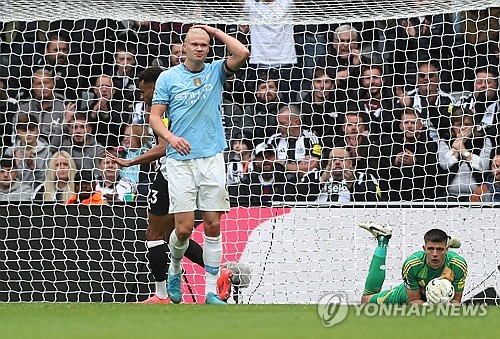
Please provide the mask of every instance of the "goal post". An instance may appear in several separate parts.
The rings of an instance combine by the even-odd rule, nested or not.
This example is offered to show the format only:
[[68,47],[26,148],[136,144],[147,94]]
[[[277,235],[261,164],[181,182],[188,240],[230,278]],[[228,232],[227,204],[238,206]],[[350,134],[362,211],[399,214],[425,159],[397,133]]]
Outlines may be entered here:
[[[388,253],[386,288],[400,284],[401,263],[409,254],[420,249],[426,229],[439,228],[462,239],[463,247],[456,251],[466,259],[470,268],[463,300],[499,304],[498,245],[500,239],[497,208],[500,177],[495,176],[494,157],[500,142],[500,102],[498,78],[500,54],[500,0],[401,0],[336,1],[326,0],[237,0],[35,1],[3,0],[0,23],[0,153],[2,172],[16,173],[0,182],[0,301],[75,301],[126,302],[144,300],[154,289],[147,264],[145,239],[148,184],[155,175],[154,166],[121,173],[136,184],[134,192],[123,192],[119,203],[100,206],[66,206],[61,198],[75,194],[72,180],[80,168],[88,165],[102,182],[104,149],[131,158],[151,147],[151,137],[147,131],[147,110],[138,91],[138,74],[150,66],[170,67],[182,60],[179,46],[191,24],[213,24],[250,47],[251,59],[223,89],[222,116],[228,147],[225,152],[231,209],[222,219],[224,262],[238,261],[252,268],[251,284],[240,291],[239,303],[317,303],[323,294],[343,291],[351,304],[359,302],[375,242],[356,225],[367,220],[396,226]],[[184,303],[203,301],[204,270],[187,261],[183,283]],[[277,118],[281,108],[290,104],[297,109],[303,134],[284,137],[286,126]],[[95,141],[91,154],[80,154],[87,144],[72,144],[77,114],[89,118],[82,126]],[[67,189],[58,191],[54,153],[60,159],[62,150],[69,152]],[[230,51],[216,38],[208,62],[225,58]],[[114,91],[106,110],[100,108],[99,99],[109,87]],[[203,244],[202,225],[196,228],[192,238]],[[332,173],[333,162],[339,160],[352,162]],[[469,131],[472,137],[459,148],[456,141]],[[273,153],[272,166],[263,169],[266,154]],[[35,141],[25,137],[31,129],[37,129]],[[313,158],[309,169],[300,168],[302,161]],[[480,203],[470,203],[473,192]],[[110,84],[97,79],[105,75]],[[473,299],[484,292],[487,297]]]

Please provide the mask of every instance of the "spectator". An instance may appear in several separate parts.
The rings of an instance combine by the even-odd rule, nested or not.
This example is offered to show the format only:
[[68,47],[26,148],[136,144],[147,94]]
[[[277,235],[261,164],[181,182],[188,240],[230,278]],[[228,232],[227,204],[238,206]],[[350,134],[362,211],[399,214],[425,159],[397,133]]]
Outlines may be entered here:
[[345,147],[349,153],[354,164],[354,169],[359,170],[370,169],[375,170],[379,168],[378,162],[379,152],[379,146],[371,142],[370,132],[367,128],[366,115],[362,112],[355,112],[351,111],[344,114],[341,129],[341,133],[335,137],[334,142],[335,147]]
[[390,51],[390,56],[388,62],[394,65],[393,71],[395,75],[394,85],[408,85],[413,86],[419,83],[415,77],[420,64],[424,63],[428,63],[432,60],[439,61],[438,67],[443,70],[441,76],[441,81],[444,81],[443,87],[450,91],[449,87],[451,79],[449,72],[452,66],[448,63],[452,61],[451,46],[455,45],[454,38],[456,34],[453,27],[453,23],[449,14],[435,14],[427,16],[415,17],[408,19],[400,19],[395,30],[395,38],[386,41],[395,46],[386,46],[386,50]]
[[380,65],[362,65],[361,72],[360,83],[361,87],[357,95],[361,110],[366,113],[368,120],[368,130],[373,142],[380,144],[381,133],[391,133],[398,130],[399,115],[396,120],[394,116],[394,110],[397,106],[391,90],[386,86],[384,81],[383,70]]
[[[74,117],[69,124],[69,135],[64,137],[60,150],[65,151],[70,154],[74,161],[78,170],[85,169],[91,170],[97,167],[98,163],[98,158],[103,156],[105,151],[102,145],[96,142],[96,140],[92,134],[92,124],[88,122],[86,113],[75,113]],[[59,149],[55,149],[56,152]]]
[[71,196],[75,194],[75,182],[76,166],[74,161],[68,152],[62,151],[53,154],[48,164],[45,182],[36,188],[34,194],[34,200],[37,201],[61,203],[68,201]]
[[47,162],[51,154],[48,142],[39,137],[38,124],[36,117],[25,113],[18,114],[16,129],[16,136],[14,145],[5,151],[5,155],[14,158],[18,171],[18,179],[24,183],[29,183],[33,186],[44,182]]
[[333,147],[332,138],[337,133],[336,128],[338,128],[339,118],[342,114],[346,112],[347,97],[338,94],[340,93],[335,90],[335,81],[323,68],[316,68],[314,72],[314,77],[311,88],[311,92],[306,95],[301,106],[301,116],[305,127],[309,129],[322,140],[324,147]]
[[[128,127],[129,133],[129,142],[128,146],[124,146],[124,156],[125,160],[131,160],[141,155],[151,148],[151,140],[152,138],[149,134],[146,125],[134,124]],[[154,173],[153,164],[143,164],[141,165],[134,165],[125,167],[121,169],[121,177],[129,180],[135,183],[137,186],[138,199],[140,200],[148,196],[149,189],[149,185],[153,180],[152,176]]]
[[[49,28],[49,21],[11,21],[0,24],[0,64],[8,65],[9,75],[7,86],[9,96],[18,100],[27,98],[30,94],[26,91],[29,89],[29,79],[34,71],[31,68],[36,55],[43,51],[43,44],[46,40],[46,32]],[[23,83],[26,78],[28,83]]]
[[52,77],[55,81],[54,88],[54,92],[66,100],[75,101],[77,98],[77,89],[89,85],[83,83],[84,77],[83,78],[77,65],[69,63],[68,58],[70,51],[70,45],[67,37],[60,33],[50,33],[45,45],[44,54],[38,57],[34,64],[34,69],[46,69],[50,71]]
[[26,185],[21,182],[17,180],[17,168],[15,160],[11,157],[3,156],[0,161],[0,203],[10,203],[16,201],[31,201],[32,193],[32,188],[28,185]]
[[130,44],[118,43],[114,57],[115,61],[112,78],[113,86],[116,90],[114,93],[115,99],[119,100],[123,100],[123,108],[129,111],[132,111],[134,102],[138,101],[137,90],[135,79],[137,77],[136,50],[134,46]]
[[458,107],[454,107],[451,114],[451,132],[448,138],[440,140],[439,145],[439,165],[447,172],[448,176],[446,191],[445,195],[449,201],[469,201],[472,193],[484,180],[484,173],[489,167],[490,156],[492,149],[492,143],[489,137],[483,136],[474,126],[473,114],[469,109]]
[[82,99],[78,105],[78,111],[90,111],[90,117],[89,121],[93,122],[95,127],[94,133],[96,137],[97,142],[106,147],[119,145],[118,137],[123,123],[130,124],[131,116],[130,108],[124,105],[123,101],[115,99],[116,88],[113,84],[111,76],[103,74],[95,79],[93,92],[86,92],[82,93]]
[[493,202],[497,203],[500,202],[500,153],[496,153],[493,158],[491,165],[491,174],[483,185],[479,187],[472,193],[470,201],[473,202]]
[[278,86],[276,81],[262,74],[257,81],[257,87],[255,95],[256,102],[246,105],[245,108],[243,134],[244,137],[252,137],[254,145],[261,143],[272,135],[276,133],[278,124],[277,119],[279,99],[278,98]]
[[242,31],[250,33],[250,47],[251,52],[247,76],[247,80],[253,80],[262,75],[272,76],[279,80],[278,85],[279,90],[283,95],[283,99],[286,103],[295,101],[300,90],[299,74],[297,66],[298,61],[295,48],[294,33],[293,25],[279,23],[288,15],[295,5],[295,0],[270,0],[264,1],[244,0],[245,8],[252,22],[271,22],[267,24],[252,24],[249,26],[241,26]]
[[252,161],[251,168],[248,173],[243,174],[238,182],[228,186],[230,201],[240,206],[257,206],[268,205],[273,201],[283,201],[285,197],[285,187],[286,181],[284,168],[280,163],[276,162],[276,153],[274,148],[268,144],[262,143],[257,145],[252,155]]
[[368,201],[379,201],[382,195],[378,185],[378,181],[374,175],[363,171],[357,171],[354,167],[354,163],[348,151],[343,147],[335,147],[329,154],[329,158],[327,166],[322,170],[315,168],[304,176],[297,185],[298,199],[304,201],[327,202],[345,202]]
[[75,176],[75,194],[70,197],[66,203],[68,205],[102,205],[106,203],[101,192],[96,189],[97,185],[96,179],[93,174],[93,170],[83,169],[78,172]]
[[278,114],[278,128],[279,132],[271,136],[266,142],[274,147],[277,153],[277,159],[284,167],[287,180],[291,182],[297,182],[306,173],[316,168],[318,168],[322,153],[322,147],[319,138],[310,131],[306,129],[304,129],[300,118],[300,112],[298,107],[294,105],[282,107]]
[[483,67],[476,70],[476,74],[474,82],[474,92],[467,96],[461,98],[461,105],[466,108],[474,112],[474,121],[475,125],[479,125],[478,130],[492,138],[495,145],[499,145],[500,141],[500,104],[498,82],[498,71],[495,67]]
[[184,62],[185,58],[185,56],[184,52],[182,48],[182,43],[179,38],[173,38],[172,41],[169,46],[170,50],[168,68],[170,68],[178,65]]
[[118,202],[131,201],[135,200],[135,196],[137,192],[137,184],[130,179],[121,176],[121,170],[118,164],[113,161],[110,157],[104,157],[99,160],[99,165],[98,167],[101,173],[97,181],[96,190],[102,192],[103,198],[108,204],[112,204]]
[[[396,86],[396,95],[399,97],[398,104],[403,107],[409,107],[414,108],[417,112],[419,117],[422,121],[423,126],[428,129],[433,140],[438,141],[440,137],[440,133],[446,133],[450,126],[448,108],[455,102],[451,95],[440,90],[440,79],[437,67],[430,63],[424,63],[418,68],[417,87],[413,90],[409,92],[404,92],[400,86]],[[396,115],[395,119],[400,119]]]
[[403,112],[399,126],[401,133],[385,134],[382,138],[380,170],[379,171],[381,177],[386,180],[387,184],[381,186],[388,186],[390,201],[418,201],[431,200],[443,193],[439,190],[441,186],[436,180],[438,172],[438,162],[437,158],[438,146],[437,142],[432,140],[428,132],[423,128],[420,120],[415,110],[407,108]]
[[241,93],[237,93],[237,85],[235,81],[236,75],[234,74],[227,79],[223,86],[223,94],[222,92],[223,99],[222,104],[223,116],[223,120],[226,138],[228,140],[236,138],[242,138],[243,134],[244,118],[244,113],[242,103],[244,101],[237,98]]
[[229,157],[227,172],[227,185],[239,183],[242,177],[246,175],[251,171],[252,167],[252,162],[251,160],[253,148],[252,141],[248,139],[241,139],[239,140],[234,140],[232,144],[232,150],[229,155],[228,159]]
[[335,76],[337,88],[344,90],[358,88],[357,81],[360,73],[361,55],[360,57],[359,34],[355,28],[348,24],[338,26],[333,33],[333,42],[327,48],[327,56],[317,58],[317,65],[324,68],[329,72],[336,75]]
[[499,42],[499,26],[498,19],[500,16],[500,8],[499,6],[487,8],[470,10],[462,13],[461,31],[465,33],[465,62],[466,66],[465,70],[466,74],[475,69],[485,67],[488,63],[488,59],[491,55],[491,51],[488,46],[490,42]]
[[60,140],[63,133],[65,125],[71,118],[76,105],[72,103],[64,104],[65,98],[53,92],[55,84],[54,79],[48,69],[38,69],[33,73],[31,90],[32,98],[27,101],[21,102],[19,108],[20,112],[28,113],[36,117],[39,123],[39,132],[40,136],[46,139],[50,144],[61,144]]
[[15,114],[18,110],[17,100],[13,98],[9,97],[8,91],[6,89],[6,84],[8,76],[6,68],[4,68],[0,63],[0,152],[6,147],[12,146],[13,133],[14,127]]

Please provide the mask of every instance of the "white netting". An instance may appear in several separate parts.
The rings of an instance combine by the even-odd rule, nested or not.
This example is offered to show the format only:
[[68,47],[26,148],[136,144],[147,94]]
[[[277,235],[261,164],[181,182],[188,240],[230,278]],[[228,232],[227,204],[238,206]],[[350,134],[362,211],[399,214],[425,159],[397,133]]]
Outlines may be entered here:
[[[104,149],[128,160],[146,152],[153,142],[147,127],[147,111],[138,89],[139,72],[151,66],[172,67],[182,59],[180,44],[192,23],[213,24],[250,47],[249,62],[225,85],[222,105],[224,126],[229,147],[225,153],[228,169],[228,188],[233,209],[226,218],[225,261],[234,260],[250,264],[255,273],[251,286],[241,294],[248,302],[316,302],[321,293],[342,288],[356,301],[366,275],[366,264],[348,276],[343,273],[349,262],[341,253],[352,244],[365,243],[352,228],[366,217],[403,225],[404,232],[392,241],[399,251],[405,242],[418,247],[423,231],[433,226],[460,233],[468,244],[463,254],[471,263],[471,286],[481,283],[497,265],[496,257],[471,254],[473,240],[482,248],[494,249],[497,244],[494,209],[478,210],[462,206],[459,214],[445,203],[478,201],[495,203],[500,201],[500,156],[495,156],[500,138],[500,105],[498,89],[500,10],[496,1],[302,1],[138,1],[33,2],[4,0],[0,29],[0,145],[2,152],[0,199],[6,220],[2,227],[1,300],[86,300],[125,301],[143,299],[150,291],[143,239],[146,225],[146,198],[156,169],[154,164],[117,169],[104,155]],[[87,210],[59,206],[53,210],[51,203],[75,200],[74,175],[96,177],[106,207]],[[294,203],[358,203],[357,208],[287,210],[259,208],[283,201]],[[439,208],[375,209],[370,214],[358,204],[387,202],[439,202]],[[187,294],[200,299],[203,271],[189,265]],[[395,252],[389,284],[396,284],[401,263],[409,251]],[[225,45],[215,38],[209,61],[227,57]],[[356,249],[353,260],[369,260],[373,248]],[[268,232],[266,227],[296,230],[290,236]],[[331,233],[325,229],[338,228],[336,211],[342,212],[342,231]],[[478,240],[469,229],[470,220],[477,220],[470,227],[479,233],[480,225],[488,225]],[[289,105],[291,127],[284,121],[280,109]],[[435,215],[427,224],[411,225],[427,217],[427,213]],[[496,288],[496,277],[480,286]],[[305,274],[292,282],[295,270]],[[133,204],[124,210],[114,203]],[[295,293],[306,289],[306,300]],[[17,206],[18,200],[36,203]],[[409,210],[408,218],[395,218]],[[198,230],[194,238],[203,241]]]
[[[3,2],[4,14],[3,21],[22,20],[61,20],[91,18],[99,19],[104,18],[111,18],[119,20],[147,20],[163,22],[234,23],[240,24],[255,23],[276,23],[271,16],[260,18],[258,22],[241,10],[244,0],[208,1],[162,1],[138,0],[133,2],[94,0],[89,0],[84,2],[62,1],[51,3],[7,0]],[[289,23],[335,23],[391,19],[431,14],[450,13],[472,10],[477,10],[498,5],[498,1],[469,0],[461,1],[450,0],[444,1],[408,0],[401,1],[385,0],[378,1],[372,0],[360,0],[340,1],[322,0],[318,1],[302,0],[297,2],[296,8],[290,10],[280,22]]]

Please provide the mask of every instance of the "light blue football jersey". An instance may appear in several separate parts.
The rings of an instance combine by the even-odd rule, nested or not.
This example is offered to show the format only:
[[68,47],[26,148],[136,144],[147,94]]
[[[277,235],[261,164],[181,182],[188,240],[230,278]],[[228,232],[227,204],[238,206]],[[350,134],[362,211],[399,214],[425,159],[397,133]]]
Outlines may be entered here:
[[168,106],[166,114],[171,123],[170,130],[175,136],[184,138],[191,144],[191,153],[186,156],[182,156],[168,144],[167,149],[167,156],[179,160],[210,157],[226,149],[226,143],[222,120],[222,113],[221,108],[223,84],[226,80],[226,75],[223,69],[223,59],[210,63],[206,63],[202,71],[195,73],[191,72],[182,64],[163,72],[157,80],[152,104],[164,104]]

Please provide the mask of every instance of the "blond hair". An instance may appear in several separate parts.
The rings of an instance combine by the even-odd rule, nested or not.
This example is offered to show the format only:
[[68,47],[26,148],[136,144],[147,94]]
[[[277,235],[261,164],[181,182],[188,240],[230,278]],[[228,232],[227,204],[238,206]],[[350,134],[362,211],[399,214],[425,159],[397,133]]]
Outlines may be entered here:
[[43,201],[56,201],[57,190],[58,191],[56,174],[57,170],[56,168],[57,162],[59,157],[63,157],[68,161],[69,169],[69,175],[68,181],[62,188],[62,197],[61,202],[67,201],[75,192],[74,184],[74,180],[76,173],[76,165],[74,161],[69,153],[65,151],[61,151],[54,153],[49,162],[46,175],[46,179],[44,184],[45,188],[44,197]]
[[209,37],[211,36],[208,33],[208,32],[201,28],[197,27],[194,28],[190,28],[186,34],[185,39],[186,42],[188,38],[188,37],[193,34],[200,35],[205,35]]

